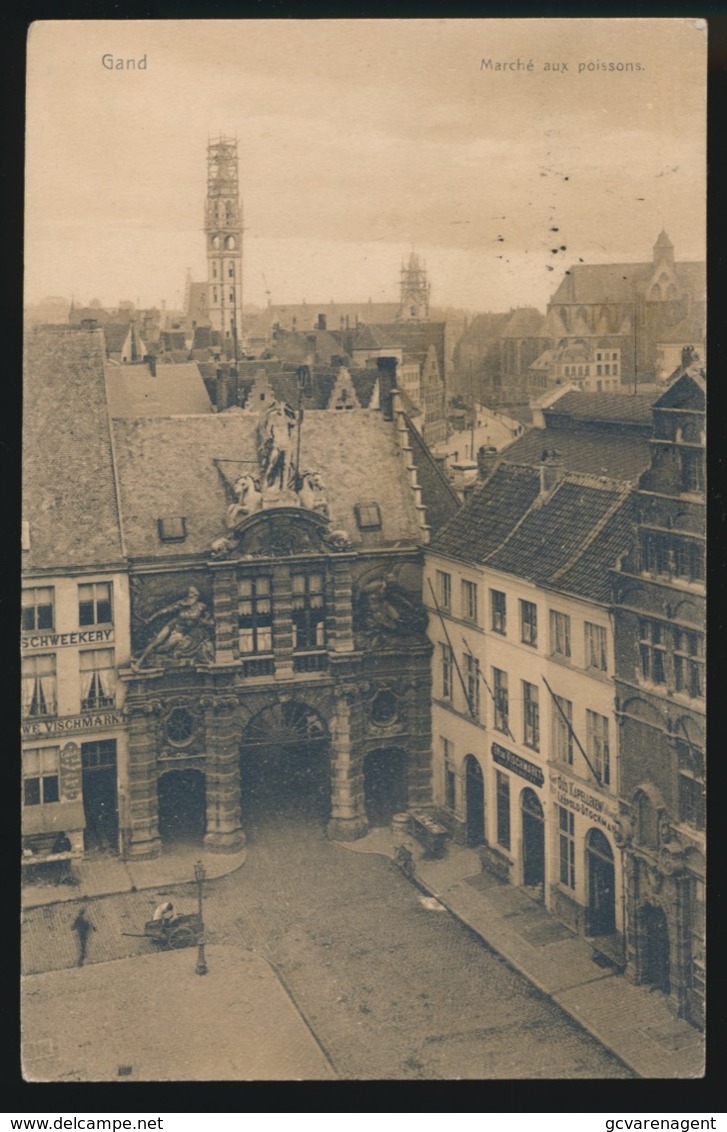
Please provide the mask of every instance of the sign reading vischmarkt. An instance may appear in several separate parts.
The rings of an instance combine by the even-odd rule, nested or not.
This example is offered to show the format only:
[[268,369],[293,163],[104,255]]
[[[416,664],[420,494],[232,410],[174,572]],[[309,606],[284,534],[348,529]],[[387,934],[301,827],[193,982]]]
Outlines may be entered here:
[[95,714],[86,714],[55,719],[47,719],[28,722],[23,722],[21,726],[21,733],[24,738],[41,738],[51,735],[56,735],[68,732],[81,732],[103,730],[123,726],[127,720],[122,710]]
[[535,764],[510,751],[496,743],[493,743],[491,749],[494,762],[504,767],[537,786],[542,786],[544,782],[544,775],[542,769]]

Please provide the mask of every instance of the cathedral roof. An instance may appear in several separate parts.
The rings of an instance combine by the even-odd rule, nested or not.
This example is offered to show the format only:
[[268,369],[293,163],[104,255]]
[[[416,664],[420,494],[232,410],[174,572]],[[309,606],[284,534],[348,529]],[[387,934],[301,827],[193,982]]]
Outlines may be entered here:
[[[549,307],[577,304],[586,306],[594,304],[633,303],[635,295],[643,290],[651,279],[654,271],[654,262],[642,263],[600,264],[577,264],[570,267],[550,301]],[[698,299],[703,292],[705,264],[697,262],[678,262],[674,264],[675,277],[681,289],[690,292]]]

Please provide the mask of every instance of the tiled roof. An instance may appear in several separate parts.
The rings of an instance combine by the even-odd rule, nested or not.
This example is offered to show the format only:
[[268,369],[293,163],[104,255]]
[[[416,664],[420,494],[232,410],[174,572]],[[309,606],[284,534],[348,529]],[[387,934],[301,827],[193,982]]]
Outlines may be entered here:
[[501,457],[509,463],[539,466],[543,450],[555,448],[563,459],[564,465],[569,471],[613,478],[635,483],[641,474],[650,464],[650,449],[648,436],[638,435],[617,431],[599,431],[595,429],[584,431],[550,428],[531,430],[518,438],[501,451]]
[[[230,478],[247,469],[257,474],[256,441],[257,414],[237,412],[203,416],[118,420],[113,423],[124,527],[129,556],[162,558],[184,554],[204,554],[214,540],[225,533],[224,520],[229,498],[215,461],[224,461]],[[350,414],[311,410],[306,414],[302,432],[301,463],[303,470],[320,472],[329,506],[332,529],[345,529],[354,545],[361,543],[353,510],[356,503],[374,500],[381,506],[383,542],[391,544],[401,541],[417,544],[421,537],[414,505],[414,499],[393,422],[385,421],[380,412],[364,410],[356,412],[356,428],[351,428]],[[161,543],[158,537],[157,519],[167,515],[185,516],[188,534],[185,543]]]
[[107,391],[110,415],[116,418],[123,417],[166,416],[212,412],[212,407],[197,363],[190,362],[183,364],[157,364],[156,375],[152,377],[148,364],[106,366]]
[[[633,303],[635,292],[643,289],[654,273],[654,262],[642,263],[600,264],[572,264],[550,302],[550,306],[564,304]],[[680,287],[692,292],[698,297],[704,285],[704,264],[691,262],[676,262],[673,267]]]
[[628,546],[631,536],[631,488],[623,483],[569,473],[546,495],[541,495],[539,470],[501,463],[431,542],[431,549],[546,586],[601,602],[609,601],[608,571]]
[[550,414],[570,417],[575,420],[586,421],[650,425],[652,421],[653,394],[640,394],[601,392],[592,393],[577,391],[569,391],[543,411],[547,420]]
[[538,496],[540,489],[540,477],[537,469],[503,464],[498,466],[490,478],[475,490],[467,502],[430,541],[431,548],[479,563],[495,550],[511,531],[518,517],[524,514]]
[[118,564],[123,560],[117,512],[104,379],[105,349],[103,331],[72,330],[59,336],[39,329],[27,335],[24,371],[23,464],[23,519],[29,522],[31,549],[23,554],[23,568],[35,569]]

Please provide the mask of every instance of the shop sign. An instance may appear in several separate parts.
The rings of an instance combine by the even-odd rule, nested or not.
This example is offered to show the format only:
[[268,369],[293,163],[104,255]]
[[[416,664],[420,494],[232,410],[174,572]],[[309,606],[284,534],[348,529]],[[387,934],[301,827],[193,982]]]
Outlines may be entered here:
[[51,632],[28,634],[21,635],[21,649],[38,648],[43,649],[99,643],[109,644],[114,642],[114,628],[109,629],[83,630],[60,633]]
[[60,752],[61,793],[64,798],[73,801],[80,795],[82,784],[82,768],[81,751],[78,743],[70,742],[63,746]]
[[75,716],[23,722],[21,726],[21,734],[23,738],[42,738],[52,735],[58,735],[68,732],[84,732],[102,730],[123,726],[126,721],[124,713],[120,710],[95,714],[91,713]]
[[537,765],[494,742],[491,749],[494,762],[502,766],[535,785],[541,787],[544,783],[544,775],[542,769]]
[[607,800],[581,784],[563,775],[553,775],[550,781],[550,789],[555,798],[557,804],[576,814],[580,814],[612,833],[618,818],[617,808]]

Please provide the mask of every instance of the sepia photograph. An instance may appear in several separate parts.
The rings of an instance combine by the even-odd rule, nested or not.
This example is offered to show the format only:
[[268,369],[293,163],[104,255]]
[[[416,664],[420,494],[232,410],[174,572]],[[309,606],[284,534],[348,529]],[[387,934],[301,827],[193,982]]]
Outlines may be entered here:
[[40,20],[28,29],[25,160],[21,674],[21,1061],[24,1082],[259,1082],[702,1079],[705,1069],[706,20],[597,18]]

